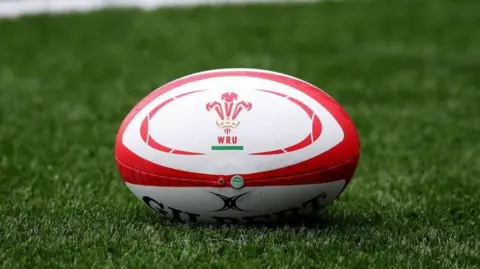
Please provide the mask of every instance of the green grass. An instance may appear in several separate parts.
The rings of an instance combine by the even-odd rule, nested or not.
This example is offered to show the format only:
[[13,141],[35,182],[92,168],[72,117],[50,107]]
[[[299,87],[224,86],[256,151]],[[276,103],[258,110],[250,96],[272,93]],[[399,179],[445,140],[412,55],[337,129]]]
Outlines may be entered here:
[[[59,267],[98,268],[477,268],[480,264],[480,47],[480,2],[473,1],[342,2],[289,6],[259,6],[162,10],[149,13],[127,10],[114,10],[85,14],[31,17],[0,22],[0,268],[54,268]],[[356,123],[361,138],[362,156],[355,178],[345,192],[322,216],[318,223],[302,227],[253,228],[225,227],[221,228],[189,227],[162,220],[131,193],[118,176],[113,157],[114,137],[124,116],[139,100],[159,85],[189,73],[220,67],[249,67],[270,69],[300,77],[323,88],[343,105]]]

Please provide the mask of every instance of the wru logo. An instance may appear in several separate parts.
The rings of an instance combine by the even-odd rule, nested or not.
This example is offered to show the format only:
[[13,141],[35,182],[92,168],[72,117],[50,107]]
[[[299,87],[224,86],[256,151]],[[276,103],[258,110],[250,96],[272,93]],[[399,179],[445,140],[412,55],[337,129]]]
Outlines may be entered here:
[[215,111],[218,115],[220,119],[215,122],[219,128],[222,128],[227,135],[241,123],[237,119],[238,115],[244,110],[247,111],[251,110],[252,104],[248,102],[242,101],[238,101],[238,94],[231,92],[226,92],[221,95],[221,101],[214,101],[207,103],[206,107],[207,111]]

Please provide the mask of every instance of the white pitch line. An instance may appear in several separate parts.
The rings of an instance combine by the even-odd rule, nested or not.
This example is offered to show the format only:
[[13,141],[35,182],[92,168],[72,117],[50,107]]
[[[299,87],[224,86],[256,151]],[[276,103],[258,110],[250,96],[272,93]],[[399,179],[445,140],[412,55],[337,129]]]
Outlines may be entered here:
[[216,5],[235,4],[258,3],[300,3],[313,2],[316,0],[0,0],[0,18],[13,18],[25,15],[42,14],[48,13],[53,14],[58,13],[81,12],[85,12],[98,10],[106,8],[116,7],[121,8],[138,8],[144,10],[151,10],[164,7],[181,7],[203,5]]

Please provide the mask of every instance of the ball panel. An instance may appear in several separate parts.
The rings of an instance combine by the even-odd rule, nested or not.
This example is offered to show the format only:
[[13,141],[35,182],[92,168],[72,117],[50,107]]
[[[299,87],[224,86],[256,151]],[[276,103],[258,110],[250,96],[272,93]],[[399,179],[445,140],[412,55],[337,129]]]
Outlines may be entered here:
[[[268,80],[249,77],[239,77],[230,76],[211,78],[195,82],[179,87],[160,96],[138,112],[127,127],[121,140],[124,146],[140,157],[161,166],[186,172],[212,174],[227,174],[234,173],[249,174],[272,170],[297,164],[314,157],[336,146],[344,137],[343,131],[334,116],[317,101],[298,90],[289,86]],[[287,147],[296,144],[312,132],[311,120],[305,112],[293,102],[275,103],[283,98],[274,98],[269,94],[260,98],[253,88],[262,86],[285,92],[290,96],[294,96],[310,107],[321,120],[321,124],[325,127],[319,138],[307,147]],[[146,144],[139,132],[142,122],[151,110],[169,98],[175,97],[180,93],[188,92],[200,88],[205,88],[203,99],[199,96],[187,103],[179,106],[178,100],[167,106],[175,109],[160,117],[165,124],[161,124],[153,118],[149,124],[153,124],[149,134],[153,140],[161,141],[161,144]],[[220,125],[225,121],[219,117],[228,112],[227,108],[235,104],[235,110],[245,102],[244,98],[255,101],[255,108],[251,112],[241,114],[242,127],[234,129],[234,136],[225,135]],[[226,100],[215,100],[221,93],[236,85],[239,91],[234,97],[243,98],[229,104]],[[282,150],[281,154],[271,154],[260,156],[251,156],[251,153],[272,148]],[[186,158],[174,153],[179,149],[200,153],[197,158]],[[206,103],[211,101],[215,104],[217,115],[207,112],[203,109]],[[176,122],[188,123],[188,126],[196,125],[193,130],[184,125],[179,129]],[[226,144],[236,144],[238,135],[241,147],[233,146],[234,150]],[[217,143],[217,138],[225,138],[223,145],[211,146]],[[215,165],[220,158],[225,165]],[[246,107],[252,107],[249,101]],[[271,128],[262,128],[265,124]],[[275,128],[282,124],[284,128]],[[191,114],[192,109],[197,111]]]
[[[199,173],[192,173],[164,167],[141,158],[126,148],[123,144],[121,140],[122,135],[126,127],[139,110],[152,100],[160,95],[181,85],[196,80],[219,76],[245,76],[265,78],[273,80],[297,88],[316,100],[332,114],[341,126],[344,134],[343,140],[338,145],[319,156],[309,159],[304,162],[276,170],[257,173],[242,174],[247,181],[301,174],[320,170],[324,170],[344,162],[347,160],[358,158],[359,145],[357,133],[353,124],[346,113],[333,99],[317,88],[300,80],[287,76],[267,72],[253,71],[219,71],[191,75],[183,79],[180,79],[166,85],[153,92],[143,100],[136,106],[123,122],[117,137],[116,150],[116,158],[123,163],[150,174],[159,174],[171,177],[180,177],[186,179],[196,179],[201,178],[208,181],[214,181],[218,179],[218,175],[211,175]],[[231,176],[231,174],[225,174],[222,176]],[[313,133],[316,133],[315,128]]]
[[332,202],[340,193],[346,185],[346,180],[339,180],[327,183],[292,186],[280,186],[248,187],[238,190],[230,188],[198,187],[152,187],[127,183],[127,185],[134,194],[151,208],[166,217],[183,222],[235,223],[242,223],[281,220],[290,217],[298,217],[320,210]]

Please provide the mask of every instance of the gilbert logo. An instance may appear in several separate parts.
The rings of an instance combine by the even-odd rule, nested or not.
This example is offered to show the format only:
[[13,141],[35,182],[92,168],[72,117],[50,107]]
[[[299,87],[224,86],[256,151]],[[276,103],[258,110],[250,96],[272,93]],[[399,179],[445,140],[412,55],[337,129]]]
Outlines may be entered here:
[[243,150],[243,146],[238,145],[238,136],[231,136],[232,129],[236,128],[240,125],[240,121],[237,119],[239,115],[243,110],[248,111],[252,109],[252,104],[248,102],[242,101],[238,101],[238,94],[231,92],[226,92],[221,95],[221,101],[214,101],[207,103],[206,107],[207,111],[215,111],[219,118],[216,122],[217,126],[223,130],[225,135],[219,136],[217,137],[218,145],[212,146],[211,150]]
[[240,211],[249,212],[246,210],[242,209],[237,205],[237,201],[242,197],[246,195],[251,192],[246,192],[236,196],[230,197],[220,194],[208,191],[206,191],[218,197],[223,201],[224,205],[220,208],[216,210],[212,211],[213,212],[227,211],[228,210]]

